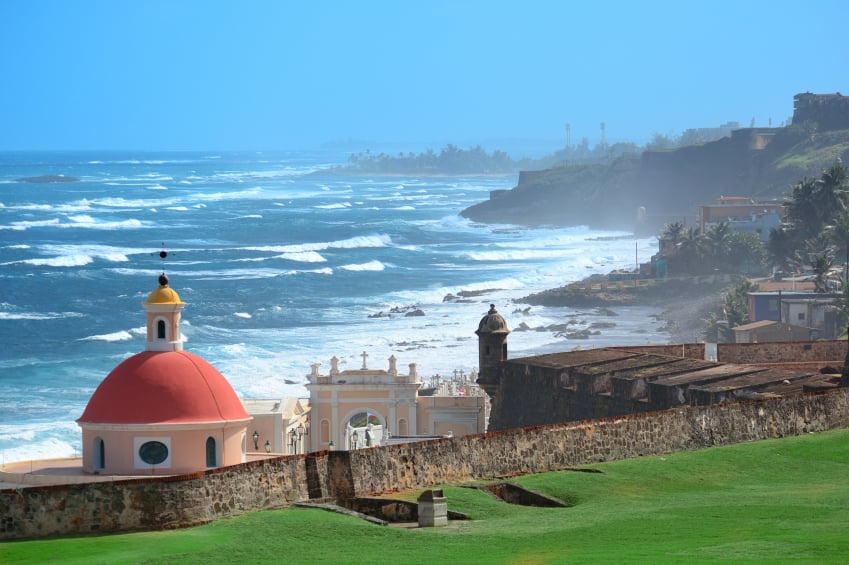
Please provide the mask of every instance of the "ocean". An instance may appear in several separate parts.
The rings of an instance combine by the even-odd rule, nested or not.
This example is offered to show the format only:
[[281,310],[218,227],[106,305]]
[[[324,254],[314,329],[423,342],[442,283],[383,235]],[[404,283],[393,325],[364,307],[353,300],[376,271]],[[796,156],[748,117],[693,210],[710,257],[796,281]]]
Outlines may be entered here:
[[[336,355],[341,369],[360,368],[365,350],[370,368],[386,368],[392,354],[403,372],[414,362],[422,379],[477,369],[477,324],[493,302],[513,330],[508,340],[510,358],[565,349],[669,342],[651,307],[620,307],[614,317],[589,309],[529,307],[518,300],[528,294],[648,260],[658,245],[655,238],[635,238],[631,233],[593,230],[584,226],[541,228],[479,224],[460,217],[461,209],[488,198],[490,191],[515,186],[516,177],[390,177],[329,174],[327,168],[347,162],[347,154],[329,151],[290,152],[15,152],[0,155],[0,463],[80,455],[80,432],[75,422],[98,384],[121,360],[145,349],[144,313],[141,306],[164,269],[183,302],[184,347],[215,365],[243,398],[307,397],[304,385],[313,362],[325,372]],[[549,325],[568,323],[576,330],[592,329],[588,339],[569,339]],[[79,182],[30,183],[15,179],[48,175],[75,177]],[[465,291],[470,298],[451,300]]]

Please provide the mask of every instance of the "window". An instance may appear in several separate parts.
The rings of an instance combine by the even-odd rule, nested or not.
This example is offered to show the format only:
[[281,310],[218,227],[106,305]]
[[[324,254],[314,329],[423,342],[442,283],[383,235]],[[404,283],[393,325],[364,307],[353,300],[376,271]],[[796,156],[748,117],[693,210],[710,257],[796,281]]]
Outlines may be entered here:
[[778,310],[778,301],[774,299],[770,299],[768,302],[768,309],[770,312],[774,312]]
[[150,465],[157,465],[163,463],[168,457],[168,447],[163,443],[159,441],[147,441],[141,445],[138,452],[141,460]]
[[160,339],[166,339],[166,324],[164,320],[159,320],[157,323],[157,338]]
[[329,426],[330,424],[328,420],[325,419],[321,421],[320,428],[320,440],[321,444],[328,444],[330,440],[330,431]]
[[408,434],[407,420],[405,419],[399,419],[398,422],[398,435],[403,436],[407,436]]
[[215,467],[217,464],[216,443],[214,437],[209,437],[206,441],[206,467]]
[[798,320],[800,321],[804,321],[805,319],[805,314],[804,312],[800,312],[799,314],[798,312]]
[[105,468],[105,445],[103,439],[97,436],[94,440],[93,465],[96,470],[100,470]]

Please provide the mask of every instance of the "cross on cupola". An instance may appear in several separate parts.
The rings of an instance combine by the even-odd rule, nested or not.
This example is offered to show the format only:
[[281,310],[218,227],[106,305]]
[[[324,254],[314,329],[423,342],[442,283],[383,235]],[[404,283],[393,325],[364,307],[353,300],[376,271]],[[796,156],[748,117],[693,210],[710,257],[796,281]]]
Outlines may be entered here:
[[158,254],[162,262],[162,273],[158,279],[159,286],[151,293],[143,304],[147,316],[147,332],[146,351],[182,351],[182,340],[180,328],[181,311],[185,304],[181,301],[179,296],[169,285],[169,280],[165,272],[165,259],[169,256],[163,242],[161,250]]
[[165,260],[169,255],[170,254],[166,251],[164,242],[162,242],[161,246],[161,250],[157,253],[160,258],[162,262],[162,273],[164,276],[165,272]]

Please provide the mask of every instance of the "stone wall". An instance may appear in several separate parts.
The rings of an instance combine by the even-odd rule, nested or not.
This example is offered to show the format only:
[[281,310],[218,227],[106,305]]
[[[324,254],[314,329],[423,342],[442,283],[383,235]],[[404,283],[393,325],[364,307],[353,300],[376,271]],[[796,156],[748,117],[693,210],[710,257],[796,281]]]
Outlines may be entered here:
[[[195,525],[261,508],[285,507],[299,500],[308,500],[307,456],[291,456],[253,462],[191,474],[111,482],[31,487],[22,489],[0,491],[0,538],[29,537],[173,528]],[[322,462],[321,476],[327,478],[326,462]]]
[[740,364],[783,363],[822,363],[832,365],[836,361],[842,364],[847,352],[847,340],[823,340],[822,341],[800,342],[730,343],[723,343],[717,344],[717,361],[724,363]]
[[297,501],[321,498],[342,499],[466,481],[557,470],[578,465],[816,432],[849,426],[849,388],[827,393],[786,397],[755,402],[685,408],[581,422],[548,425],[384,447],[275,458],[190,475],[106,483],[31,488],[0,491],[0,539],[183,527],[258,509],[285,507]]
[[652,354],[693,359],[705,359],[706,351],[706,347],[704,343],[689,343],[685,344],[648,345],[644,346],[619,346],[612,348],[626,351],[630,351],[645,354]]

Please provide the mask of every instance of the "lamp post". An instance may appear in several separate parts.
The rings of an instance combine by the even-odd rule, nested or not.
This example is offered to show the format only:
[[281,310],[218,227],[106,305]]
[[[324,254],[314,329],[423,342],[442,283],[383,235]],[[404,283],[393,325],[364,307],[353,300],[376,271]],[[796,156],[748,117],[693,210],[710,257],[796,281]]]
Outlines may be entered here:
[[255,451],[258,451],[259,447],[258,446],[259,435],[257,431],[255,430],[252,435],[253,440],[255,449]]
[[294,428],[293,428],[289,430],[290,448],[290,454],[295,454],[297,453],[295,448],[296,446],[295,441],[296,437],[296,433]]
[[303,445],[303,439],[305,432],[305,428],[302,422],[297,427],[297,433],[298,447],[300,452],[304,452]]
[[352,447],[353,449],[357,449],[358,437],[358,433],[355,429],[351,437],[352,443]]
[[271,444],[269,440],[268,439],[265,443],[265,449],[266,453],[270,453],[271,451]]

